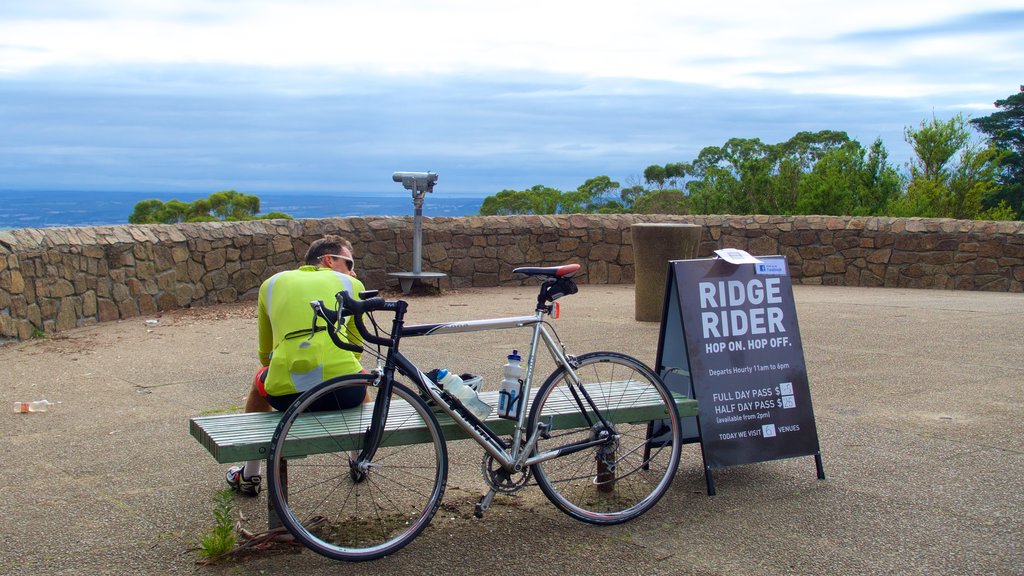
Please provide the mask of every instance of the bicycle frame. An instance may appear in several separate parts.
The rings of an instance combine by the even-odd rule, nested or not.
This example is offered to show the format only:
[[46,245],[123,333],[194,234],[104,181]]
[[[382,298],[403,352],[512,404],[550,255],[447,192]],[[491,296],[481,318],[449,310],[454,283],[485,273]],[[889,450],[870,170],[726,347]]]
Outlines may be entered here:
[[[412,381],[496,460],[508,471],[519,472],[527,466],[604,443],[604,438],[579,442],[531,456],[540,434],[547,429],[541,422],[526,436],[527,440],[523,443],[527,417],[526,403],[523,399],[516,421],[511,448],[506,448],[504,441],[483,422],[467,411],[461,411],[456,399],[449,403],[444,392],[411,361],[399,351],[399,344],[402,338],[528,327],[532,325],[532,335],[525,375],[520,384],[519,399],[531,386],[539,343],[543,341],[556,366],[565,370],[571,382],[578,385],[580,381],[574,370],[570,358],[563,351],[560,344],[543,325],[545,310],[539,309],[531,316],[519,316],[458,322],[404,326],[404,310],[396,310],[393,322],[392,335],[382,372],[378,377],[379,392],[375,401],[373,422],[367,433],[369,441],[357,460],[357,466],[363,467],[374,455],[383,433],[381,424],[388,409],[395,370]],[[575,397],[582,409],[584,399],[600,420],[604,420],[586,391],[580,387],[583,398]]]

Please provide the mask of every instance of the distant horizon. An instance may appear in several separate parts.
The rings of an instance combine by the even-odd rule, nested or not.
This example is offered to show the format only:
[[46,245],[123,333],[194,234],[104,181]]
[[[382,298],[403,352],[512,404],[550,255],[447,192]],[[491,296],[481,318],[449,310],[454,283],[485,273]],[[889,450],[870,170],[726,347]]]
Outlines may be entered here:
[[[136,203],[153,198],[166,202],[173,199],[188,201],[208,197],[211,193],[192,193],[182,192],[164,193],[148,191],[112,191],[38,190],[36,194],[27,194],[23,191],[0,189],[0,230],[32,228],[126,225]],[[360,216],[412,216],[414,212],[411,194],[309,194],[297,192],[293,193],[263,193],[253,194],[261,199],[260,214],[283,212],[297,219]],[[484,197],[437,196],[436,192],[424,200],[424,215],[430,217],[441,216],[458,217],[478,214]]]
[[[217,192],[231,190],[256,196],[269,195],[281,195],[288,196],[292,195],[336,197],[349,195],[359,197],[363,196],[400,197],[407,197],[411,199],[411,194],[408,190],[382,191],[316,190],[289,190],[269,189],[257,191],[251,191],[239,188],[219,188],[215,190],[205,191],[161,189],[85,187],[81,188],[65,187],[34,187],[28,188],[6,187],[0,187],[0,194],[41,193],[49,192],[54,193],[62,193],[87,194],[92,193],[178,195],[205,197]],[[444,194],[440,190],[436,190],[426,198],[445,196],[466,199],[485,198],[498,192],[485,193],[455,192]]]

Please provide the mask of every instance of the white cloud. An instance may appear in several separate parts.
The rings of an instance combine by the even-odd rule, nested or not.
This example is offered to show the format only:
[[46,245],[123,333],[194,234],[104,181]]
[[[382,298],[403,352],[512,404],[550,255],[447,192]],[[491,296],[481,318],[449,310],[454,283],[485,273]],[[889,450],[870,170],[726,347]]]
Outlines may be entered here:
[[968,9],[962,0],[864,1],[843,6],[819,1],[738,2],[525,0],[514,3],[394,0],[343,2],[323,0],[43,0],[0,3],[0,111],[7,140],[0,156],[0,187],[46,188],[53,186],[140,188],[387,191],[395,188],[388,176],[394,169],[433,169],[444,173],[446,192],[480,195],[542,183],[567,190],[600,173],[625,181],[650,164],[690,160],[703,148],[737,137],[780,143],[799,131],[844,130],[865,144],[881,136],[899,164],[911,153],[902,140],[903,128],[933,114],[991,113],[993,101],[1017,90],[1024,54],[1024,12],[1018,1],[980,0]]
[[[964,2],[947,0],[899,2],[867,0],[853,4],[811,1],[738,1],[705,3],[653,0],[633,2],[524,0],[513,3],[396,0],[372,2],[292,1],[230,1],[226,2],[106,0],[96,2],[56,2],[51,9],[35,7],[20,17],[12,6],[0,11],[0,74],[18,74],[51,66],[84,67],[135,64],[207,64],[388,74],[493,74],[522,71],[579,76],[663,80],[722,87],[842,94],[919,96],[934,90],[955,91],[957,80],[953,75],[940,79],[920,78],[913,66],[921,60],[953,56],[982,62],[997,57],[1024,60],[1024,33],[928,36],[899,33],[927,27],[965,15]],[[971,4],[972,13],[1019,8],[1018,1],[982,0]],[[892,34],[852,42],[848,38],[892,30]],[[844,71],[853,65],[865,69],[854,76]]]

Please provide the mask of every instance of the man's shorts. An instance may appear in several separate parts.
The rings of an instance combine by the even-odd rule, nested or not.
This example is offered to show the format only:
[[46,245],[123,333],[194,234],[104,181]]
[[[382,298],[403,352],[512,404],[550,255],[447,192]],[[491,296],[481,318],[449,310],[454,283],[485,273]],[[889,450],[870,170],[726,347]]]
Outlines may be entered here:
[[[336,392],[330,396],[322,397],[309,407],[308,411],[334,411],[356,407],[363,402],[366,394],[365,386],[351,387]],[[264,365],[257,372],[254,378],[254,382],[260,395],[265,398],[274,409],[280,411],[287,410],[294,401],[302,395],[299,393],[275,396],[266,394],[265,381],[269,367]]]

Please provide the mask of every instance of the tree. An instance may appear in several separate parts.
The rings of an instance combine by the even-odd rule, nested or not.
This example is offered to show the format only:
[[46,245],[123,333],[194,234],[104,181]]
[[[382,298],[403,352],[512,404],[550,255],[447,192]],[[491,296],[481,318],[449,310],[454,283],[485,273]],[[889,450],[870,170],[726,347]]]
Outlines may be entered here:
[[564,193],[560,201],[560,213],[594,213],[599,211],[618,195],[620,184],[611,180],[607,175],[604,175],[589,179],[574,192]]
[[799,196],[795,206],[797,214],[863,215],[882,215],[887,204],[900,193],[902,184],[899,174],[887,161],[888,154],[880,139],[876,139],[869,150],[865,150],[858,141],[848,141],[840,147],[828,150],[814,163],[809,174],[804,175],[799,181]]
[[558,214],[562,191],[541,185],[536,185],[529,189],[518,191],[507,189],[485,199],[480,210],[480,215],[508,215],[531,214]]
[[[521,191],[507,189],[484,199],[480,211],[480,215],[554,214],[565,213],[592,213],[603,212],[616,213],[625,211],[626,196],[619,192],[620,184],[612,180],[607,176],[599,176],[588,180],[574,191],[566,192],[540,185]],[[622,198],[622,202],[615,198]]]
[[635,185],[620,189],[620,195],[621,205],[626,212],[630,211],[639,197],[646,193],[646,189],[642,185],[634,184]]
[[1004,152],[999,164],[999,177],[1000,188],[984,200],[985,208],[990,209],[1003,204],[1014,212],[1014,219],[1024,220],[1024,84],[1019,92],[994,103],[998,111],[986,117],[973,119],[969,122],[978,130],[986,135],[993,146]]
[[799,191],[796,206],[796,213],[807,214],[849,215],[854,212],[855,199],[863,185],[863,178],[865,166],[865,152],[858,142],[849,142],[844,147],[828,152],[814,164],[811,173],[799,179],[798,186]]
[[237,192],[235,189],[213,193],[209,198],[210,207],[213,214],[221,220],[252,220],[259,211],[260,201],[258,197]]
[[157,199],[148,199],[136,203],[133,212],[128,218],[129,223],[134,224],[140,224],[157,223],[156,217],[156,213],[164,203]]
[[846,132],[830,131],[815,132],[801,132],[784,142],[776,144],[766,144],[759,139],[733,138],[720,147],[714,146],[705,147],[692,162],[649,167],[644,173],[648,183],[685,183],[685,190],[689,197],[689,209],[696,213],[728,213],[741,214],[756,213],[787,214],[795,212],[800,189],[800,182],[819,159],[849,142]]
[[654,190],[638,198],[634,206],[635,212],[645,214],[669,214],[684,215],[688,213],[687,203],[687,199],[685,195],[682,191],[675,189],[667,189],[663,190]]
[[962,113],[944,121],[933,117],[931,121],[922,121],[918,129],[905,128],[905,139],[912,147],[917,157],[910,162],[911,179],[904,196],[891,205],[893,215],[960,218],[977,218],[982,214],[984,200],[996,192],[998,185],[996,178],[1002,154],[992,146],[984,146],[971,136]]
[[880,138],[876,138],[869,150],[864,173],[867,180],[865,187],[859,195],[856,202],[855,215],[885,215],[885,209],[893,200],[899,197],[904,185],[904,177],[888,161],[888,152]]
[[173,199],[166,202],[156,199],[149,199],[138,202],[128,220],[131,224],[171,224],[185,222],[198,222],[222,220],[281,219],[292,219],[290,215],[279,212],[272,212],[266,215],[258,216],[260,201],[258,197],[230,190],[214,193],[208,198],[201,198],[189,203]]

